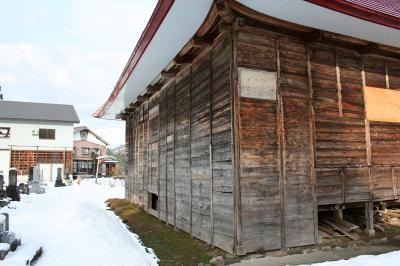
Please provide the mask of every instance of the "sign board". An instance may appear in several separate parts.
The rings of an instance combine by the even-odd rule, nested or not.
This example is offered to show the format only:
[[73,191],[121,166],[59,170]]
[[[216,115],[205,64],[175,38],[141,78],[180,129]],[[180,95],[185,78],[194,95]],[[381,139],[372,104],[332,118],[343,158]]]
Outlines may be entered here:
[[277,78],[277,72],[271,72],[260,70],[244,68],[239,68],[239,74],[240,96],[243,97],[270,100],[276,100]]

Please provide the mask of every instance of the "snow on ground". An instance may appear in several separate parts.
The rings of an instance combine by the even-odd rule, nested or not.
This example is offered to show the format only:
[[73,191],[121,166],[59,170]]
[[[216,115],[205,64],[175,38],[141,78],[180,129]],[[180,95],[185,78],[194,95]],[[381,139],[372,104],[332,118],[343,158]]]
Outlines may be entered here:
[[120,181],[109,179],[99,179],[99,185],[95,184],[93,179],[81,181],[81,186],[75,183],[71,186],[56,188],[47,186],[45,194],[38,194],[22,195],[21,201],[12,203],[13,208],[2,208],[0,212],[8,212],[10,216],[10,230],[20,235],[23,244],[14,252],[9,253],[4,261],[0,262],[0,265],[25,265],[25,261],[31,258],[37,249],[41,246],[43,247],[43,255],[38,261],[37,266],[56,266],[71,265],[75,266],[106,265],[130,266],[137,265],[157,265],[158,260],[150,249],[146,249],[141,243],[137,236],[129,231],[119,218],[110,211],[107,211],[104,201],[110,198],[122,198],[124,194],[124,184]]
[[400,265],[400,251],[396,251],[388,253],[374,256],[375,255],[364,255],[349,259],[350,260],[341,260],[337,261],[327,262],[312,264],[314,266],[376,266],[380,265],[391,266]]

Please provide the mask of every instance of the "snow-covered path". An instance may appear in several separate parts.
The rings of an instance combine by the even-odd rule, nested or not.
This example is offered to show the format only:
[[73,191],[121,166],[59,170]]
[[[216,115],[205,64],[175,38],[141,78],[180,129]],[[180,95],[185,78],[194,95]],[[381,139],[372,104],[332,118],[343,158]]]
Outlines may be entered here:
[[14,252],[10,253],[0,265],[25,265],[25,261],[33,255],[33,251],[42,245],[44,253],[36,265],[40,266],[85,265],[116,265],[120,266],[129,265],[158,265],[154,254],[148,254],[136,236],[128,231],[123,223],[111,212],[106,210],[104,201],[110,198],[123,197],[124,189],[122,184],[111,186],[115,181],[108,179],[100,179],[100,185],[96,185],[93,180],[84,180],[80,185],[74,184],[73,186],[60,188],[48,187],[45,194],[39,195],[35,194],[23,195],[21,202],[13,204],[15,209],[2,208],[1,212],[10,212],[10,230],[21,235],[23,245]]

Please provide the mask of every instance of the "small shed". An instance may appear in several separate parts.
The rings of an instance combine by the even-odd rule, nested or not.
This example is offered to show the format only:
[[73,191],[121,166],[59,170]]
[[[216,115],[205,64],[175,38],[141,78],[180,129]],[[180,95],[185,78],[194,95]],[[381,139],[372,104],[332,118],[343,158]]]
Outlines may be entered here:
[[376,1],[302,1],[298,0],[264,1],[231,0],[187,1],[160,0],[149,22],[110,97],[93,116],[116,118],[126,120],[126,142],[128,161],[126,185],[126,198],[140,205],[149,213],[199,239],[232,253],[243,254],[260,250],[270,250],[314,244],[318,242],[318,216],[321,209],[340,209],[361,206],[365,209],[366,232],[373,234],[372,206],[376,202],[396,200],[400,193],[400,69],[400,8]]

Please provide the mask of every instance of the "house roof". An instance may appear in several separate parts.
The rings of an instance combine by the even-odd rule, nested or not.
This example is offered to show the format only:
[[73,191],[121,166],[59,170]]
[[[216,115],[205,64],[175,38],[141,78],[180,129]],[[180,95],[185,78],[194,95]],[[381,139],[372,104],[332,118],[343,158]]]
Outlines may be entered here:
[[[159,0],[157,5],[130,58],[107,101],[93,114],[94,117],[103,118],[113,118],[145,91],[146,88],[172,60],[186,43],[194,36],[206,18],[214,1],[210,0]],[[254,0],[225,0],[231,4],[238,4],[249,8],[259,13],[295,24],[353,37],[372,42],[400,48],[400,31],[396,30],[400,27],[399,9],[400,0],[332,0],[328,1],[322,0],[284,0],[276,1]]]
[[27,102],[11,101],[4,101],[0,100],[0,119],[9,120],[35,121],[52,122],[75,123],[79,123],[80,121],[73,105],[54,104],[44,103]]
[[333,10],[355,17],[368,21],[397,29],[400,29],[400,0],[332,0],[328,1],[322,0],[305,0],[307,1],[329,9]]
[[79,127],[74,127],[74,133],[77,132],[79,132],[85,130],[89,132],[95,136],[98,140],[102,141],[105,145],[109,145],[110,144],[106,141],[100,136],[92,130],[86,126],[77,126]]

